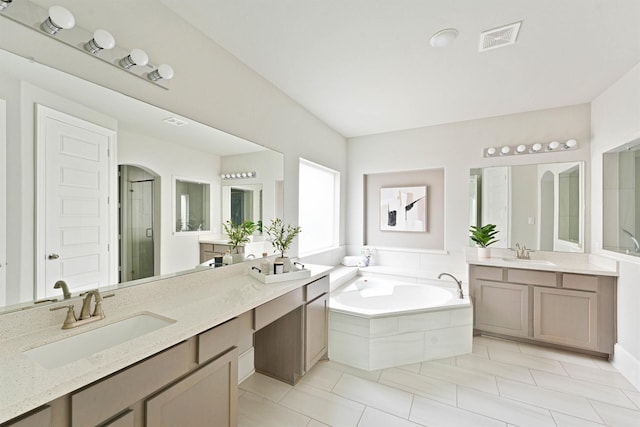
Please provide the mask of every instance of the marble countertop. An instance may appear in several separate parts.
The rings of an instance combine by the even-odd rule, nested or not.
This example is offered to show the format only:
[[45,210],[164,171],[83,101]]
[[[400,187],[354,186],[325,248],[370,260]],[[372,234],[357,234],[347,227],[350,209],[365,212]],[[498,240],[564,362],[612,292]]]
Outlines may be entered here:
[[600,257],[588,254],[572,254],[540,255],[536,256],[532,255],[530,260],[524,260],[516,259],[512,253],[503,256],[499,253],[489,258],[478,258],[475,254],[467,253],[466,258],[468,264],[497,267],[557,272],[607,276],[618,276],[617,262]]
[[[333,267],[306,264],[306,268],[311,270],[312,277],[266,285],[247,275],[252,263],[244,263],[221,269],[213,269],[157,281],[118,290],[115,296],[102,301],[106,319],[73,329],[62,330],[61,326],[65,316],[65,310],[51,312],[48,308],[69,304],[65,302],[0,316],[0,423],[8,420],[89,384],[239,315],[329,273]],[[47,369],[30,360],[23,351],[112,323],[145,312],[176,320],[172,324],[90,356],[53,369]],[[75,302],[77,312],[80,304]]]

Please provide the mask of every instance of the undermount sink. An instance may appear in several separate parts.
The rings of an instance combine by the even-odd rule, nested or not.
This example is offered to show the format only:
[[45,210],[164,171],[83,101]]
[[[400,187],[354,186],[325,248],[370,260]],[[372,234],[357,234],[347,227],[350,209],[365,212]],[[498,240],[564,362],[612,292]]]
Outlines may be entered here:
[[546,260],[529,259],[507,258],[502,258],[503,261],[511,262],[516,263],[528,264],[547,265],[551,266],[555,265],[553,262]]
[[176,320],[166,318],[150,313],[142,313],[137,315],[88,331],[24,351],[24,353],[28,358],[46,368],[56,368],[90,356],[132,339],[136,338],[171,324]]

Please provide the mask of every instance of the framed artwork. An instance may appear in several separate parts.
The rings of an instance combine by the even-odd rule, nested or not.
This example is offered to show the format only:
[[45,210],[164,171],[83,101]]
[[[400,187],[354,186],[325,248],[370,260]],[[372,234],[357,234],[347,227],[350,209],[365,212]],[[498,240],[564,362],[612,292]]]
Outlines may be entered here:
[[427,186],[416,186],[412,187],[402,187],[380,188],[380,231],[394,231],[425,232],[427,221],[426,202],[427,190]]

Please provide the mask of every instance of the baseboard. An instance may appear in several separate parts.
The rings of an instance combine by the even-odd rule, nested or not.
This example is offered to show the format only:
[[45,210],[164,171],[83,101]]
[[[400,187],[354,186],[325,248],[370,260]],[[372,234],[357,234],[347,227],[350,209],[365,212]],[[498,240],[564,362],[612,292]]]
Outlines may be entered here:
[[247,350],[238,356],[238,384],[241,383],[255,372],[254,361],[254,348],[252,347]]
[[613,365],[627,380],[633,384],[636,389],[640,389],[640,361],[624,349],[620,344],[616,344],[614,348],[614,356],[611,361]]

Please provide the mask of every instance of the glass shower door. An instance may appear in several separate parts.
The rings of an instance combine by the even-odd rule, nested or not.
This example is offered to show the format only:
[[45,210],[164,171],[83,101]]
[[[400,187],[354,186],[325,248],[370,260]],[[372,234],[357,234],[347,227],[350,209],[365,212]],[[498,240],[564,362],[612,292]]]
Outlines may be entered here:
[[127,264],[130,269],[127,279],[134,280],[149,277],[154,275],[154,247],[153,224],[154,214],[153,210],[154,204],[153,199],[154,187],[154,181],[150,180],[129,182],[128,201],[128,223],[129,231],[124,234],[128,236],[128,255],[129,259]]

